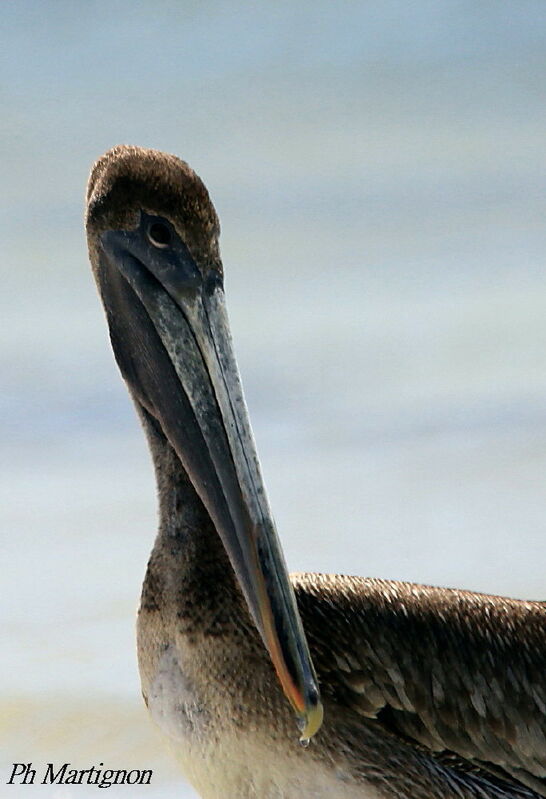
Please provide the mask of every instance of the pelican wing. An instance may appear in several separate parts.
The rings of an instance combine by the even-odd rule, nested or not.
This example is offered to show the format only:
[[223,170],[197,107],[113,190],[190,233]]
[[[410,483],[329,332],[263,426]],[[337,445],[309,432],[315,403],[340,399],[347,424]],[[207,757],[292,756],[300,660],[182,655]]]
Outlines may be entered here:
[[299,606],[325,698],[350,708],[365,718],[373,719],[391,732],[446,763],[458,763],[468,770],[475,766],[532,788],[540,796],[546,796],[546,604],[397,582],[330,575],[303,574],[292,576]]

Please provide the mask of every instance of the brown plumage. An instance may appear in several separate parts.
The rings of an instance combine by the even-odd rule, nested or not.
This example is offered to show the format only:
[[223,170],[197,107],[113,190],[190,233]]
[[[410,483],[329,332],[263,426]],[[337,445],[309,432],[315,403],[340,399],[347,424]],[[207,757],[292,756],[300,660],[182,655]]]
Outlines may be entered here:
[[[299,605],[325,699],[331,694],[333,700],[351,708],[366,718],[375,719],[381,727],[433,756],[436,764],[457,764],[463,773],[471,773],[474,765],[497,775],[508,774],[546,796],[546,684],[544,666],[546,662],[545,609],[542,604],[468,592],[373,579],[316,575],[303,575],[294,577]],[[456,754],[459,759],[444,755]]]
[[[546,797],[546,610],[545,605],[460,591],[338,575],[297,574],[290,577],[323,697],[324,722],[306,749],[295,742],[292,705],[312,734],[321,723],[312,667],[306,663],[306,645],[275,546],[275,537],[229,346],[227,323],[214,317],[223,296],[217,217],[204,185],[186,164],[173,156],[133,147],[116,147],[100,159],[92,170],[88,193],[88,229],[90,257],[108,317],[115,352],[147,435],[156,471],[160,513],[159,531],[145,577],[138,626],[138,647],[143,693],[152,715],[176,747],[188,777],[205,797],[261,798],[334,797],[341,799],[497,799]],[[254,574],[265,574],[265,583],[253,584]],[[262,591],[272,598],[271,613]]]
[[93,166],[88,184],[86,222],[88,230],[92,232],[91,244],[103,230],[130,227],[141,209],[164,216],[175,221],[183,240],[200,267],[222,269],[218,243],[220,224],[206,187],[189,165],[175,156],[157,151],[128,146],[118,146],[106,152]]

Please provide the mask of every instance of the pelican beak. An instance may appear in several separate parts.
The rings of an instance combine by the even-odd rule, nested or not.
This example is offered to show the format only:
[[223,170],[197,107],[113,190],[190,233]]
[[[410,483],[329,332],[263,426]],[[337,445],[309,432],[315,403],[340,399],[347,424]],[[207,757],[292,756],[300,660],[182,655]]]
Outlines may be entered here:
[[176,231],[164,218],[157,218],[170,229],[170,245],[162,249],[152,245],[146,233],[155,219],[142,211],[139,224],[134,230],[107,230],[100,237],[98,274],[116,359],[134,397],[158,422],[182,464],[221,537],[255,623],[273,663],[284,693],[298,716],[302,740],[314,735],[322,723],[322,710],[316,676],[265,491],[235,359],[225,305],[221,274],[212,268],[204,276]]

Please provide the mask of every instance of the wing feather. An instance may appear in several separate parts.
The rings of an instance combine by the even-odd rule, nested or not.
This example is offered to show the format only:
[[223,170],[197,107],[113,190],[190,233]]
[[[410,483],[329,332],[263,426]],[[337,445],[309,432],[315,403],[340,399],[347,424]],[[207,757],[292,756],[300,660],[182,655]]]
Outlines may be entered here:
[[501,770],[546,797],[546,605],[462,591],[371,579],[311,574],[292,577],[322,689],[327,698],[354,710],[364,718],[374,718],[401,737],[434,753],[448,752],[492,771]]

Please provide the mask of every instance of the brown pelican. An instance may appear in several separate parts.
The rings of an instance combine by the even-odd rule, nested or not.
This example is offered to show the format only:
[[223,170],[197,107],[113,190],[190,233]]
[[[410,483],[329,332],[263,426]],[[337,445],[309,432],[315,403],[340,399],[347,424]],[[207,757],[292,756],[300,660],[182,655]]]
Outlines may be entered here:
[[[341,799],[485,799],[546,797],[546,605],[535,602],[374,579],[316,574],[288,575],[266,497],[233,352],[224,303],[223,274],[218,245],[219,223],[205,186],[187,164],[172,155],[121,145],[103,155],[93,167],[88,188],[87,223],[90,258],[106,314],[114,353],[145,430],[155,466],[159,501],[159,530],[147,568],[138,620],[138,654],[143,694],[150,713],[175,746],[187,776],[203,797],[278,799],[335,797]],[[303,747],[295,739],[294,713],[299,723]]]

